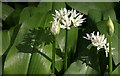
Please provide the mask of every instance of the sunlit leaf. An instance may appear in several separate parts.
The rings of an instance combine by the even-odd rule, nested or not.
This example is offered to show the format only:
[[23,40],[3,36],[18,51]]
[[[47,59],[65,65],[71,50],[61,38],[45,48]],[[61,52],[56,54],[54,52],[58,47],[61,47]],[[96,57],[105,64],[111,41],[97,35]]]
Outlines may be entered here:
[[80,75],[85,74],[87,75],[88,74],[96,74],[97,75],[98,74],[97,71],[96,71],[88,65],[85,63],[79,60],[75,61],[77,62],[73,62],[65,73],[66,74],[80,74],[78,75],[82,74]]
[[118,65],[112,73],[113,75],[117,74],[115,75],[120,75],[120,65]]

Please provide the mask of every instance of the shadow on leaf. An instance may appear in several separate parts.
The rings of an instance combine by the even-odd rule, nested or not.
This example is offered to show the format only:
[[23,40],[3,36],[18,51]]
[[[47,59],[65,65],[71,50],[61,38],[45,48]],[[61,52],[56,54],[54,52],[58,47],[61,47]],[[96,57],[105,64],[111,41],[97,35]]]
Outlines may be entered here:
[[48,44],[52,43],[53,39],[53,37],[50,32],[48,28],[42,28],[38,27],[40,28],[36,28],[29,30],[29,31],[25,36],[23,41],[19,44],[16,46],[20,53],[21,52],[34,54],[32,53],[39,53],[40,54],[50,61],[52,60],[46,55],[46,54],[41,51],[38,50],[40,49],[44,46],[48,45]]

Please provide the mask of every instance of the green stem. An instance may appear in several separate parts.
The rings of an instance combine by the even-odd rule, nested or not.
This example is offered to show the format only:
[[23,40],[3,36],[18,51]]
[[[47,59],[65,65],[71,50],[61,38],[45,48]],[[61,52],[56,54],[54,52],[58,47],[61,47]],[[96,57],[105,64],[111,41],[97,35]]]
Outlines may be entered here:
[[54,75],[55,71],[55,41],[53,41],[52,50],[52,72]]
[[64,67],[64,71],[66,71],[67,67],[67,56],[68,58],[67,53],[68,53],[67,48],[67,37],[68,31],[67,33],[67,29],[66,27],[66,31],[65,44],[65,53],[64,57],[65,55],[64,59],[65,58],[64,62],[65,60]]
[[112,58],[111,45],[111,36],[109,36],[109,72],[111,75],[112,71]]

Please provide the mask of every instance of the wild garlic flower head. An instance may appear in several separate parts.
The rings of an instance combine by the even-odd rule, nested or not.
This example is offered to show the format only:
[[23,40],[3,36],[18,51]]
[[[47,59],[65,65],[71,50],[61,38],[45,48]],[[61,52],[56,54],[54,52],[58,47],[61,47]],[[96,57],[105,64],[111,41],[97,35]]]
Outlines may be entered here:
[[60,30],[60,26],[59,21],[58,22],[56,18],[55,17],[53,22],[51,22],[52,24],[51,31],[53,35],[55,35],[59,34]]
[[[59,22],[60,28],[64,29],[68,28],[66,29],[70,29],[70,28],[72,25],[72,23],[75,27],[80,26],[81,26],[81,23],[83,23],[85,19],[84,17],[82,20],[83,15],[81,13],[77,13],[76,10],[71,9],[73,10],[67,10],[66,8],[62,8],[59,10],[55,10],[55,14],[51,14],[53,15],[53,19],[54,17],[57,21],[55,22]],[[53,22],[54,22],[54,21],[53,20]],[[56,26],[57,26],[57,25],[56,24]]]
[[[86,33],[87,37],[82,37],[88,40],[91,40],[92,45],[98,48],[96,49],[99,50],[102,48],[104,48],[105,49],[106,57],[108,57],[109,47],[109,43],[107,43],[107,37],[106,39],[104,33],[103,35],[98,32],[97,31],[97,35],[96,36],[94,31],[93,33],[90,34]],[[113,48],[112,47],[112,49],[113,49]]]
[[107,40],[104,35],[100,35],[98,31],[96,36],[94,33],[93,31],[93,33],[89,34],[91,35],[87,34],[86,33],[87,37],[82,37],[88,40],[91,40],[92,44],[92,45],[97,47],[97,51],[98,50],[102,48],[104,48],[105,44],[106,46]]

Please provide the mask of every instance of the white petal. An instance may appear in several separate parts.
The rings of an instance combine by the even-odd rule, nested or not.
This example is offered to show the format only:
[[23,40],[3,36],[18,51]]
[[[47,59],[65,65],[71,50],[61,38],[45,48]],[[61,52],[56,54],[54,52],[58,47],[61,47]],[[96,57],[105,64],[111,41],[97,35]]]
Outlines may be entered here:
[[97,32],[97,36],[99,36],[99,32]]
[[56,10],[55,9],[56,14],[60,16],[60,13]]
[[83,36],[83,38],[87,39],[88,41],[89,39],[87,37]]
[[83,16],[84,15],[79,15],[78,17],[80,20]]
[[65,25],[60,25],[60,28],[65,29],[66,28]]
[[97,46],[97,50],[100,50],[102,48],[98,47]]
[[68,30],[70,30],[70,27],[67,27]]

